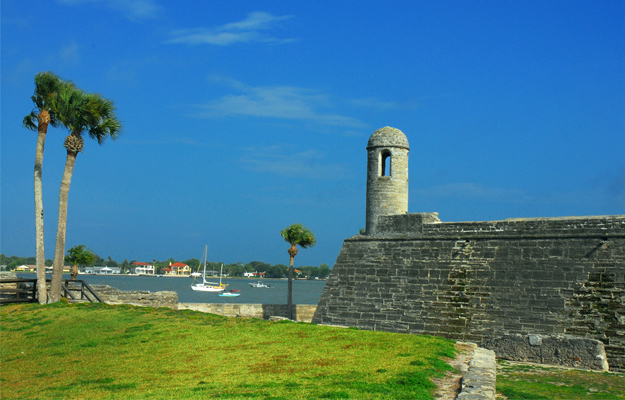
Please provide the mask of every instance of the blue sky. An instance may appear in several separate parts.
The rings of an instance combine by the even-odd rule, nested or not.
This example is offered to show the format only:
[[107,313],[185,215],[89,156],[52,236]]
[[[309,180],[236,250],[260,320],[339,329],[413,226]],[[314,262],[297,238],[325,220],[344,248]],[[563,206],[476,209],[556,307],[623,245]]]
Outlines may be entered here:
[[[135,0],[2,0],[1,161],[1,253],[31,257],[35,253],[33,175],[36,134],[21,127],[22,118],[31,111],[34,74],[48,69],[84,89],[114,100],[123,124],[123,137],[100,146],[88,139],[84,153],[78,156],[69,196],[67,248],[84,243],[102,257],[143,261],[200,257],[208,244],[210,261],[288,263],[287,247],[278,232],[292,223],[301,222],[317,233],[318,245],[298,253],[296,265],[334,264],[344,238],[352,236],[365,226],[366,142],[373,131],[388,125],[404,131],[411,145],[409,212],[438,212],[442,221],[478,221],[522,217],[625,214],[625,1],[539,1],[235,1],[222,2]],[[46,257],[53,257],[60,181],[66,153],[62,145],[66,130],[50,129],[47,137],[43,176]]]

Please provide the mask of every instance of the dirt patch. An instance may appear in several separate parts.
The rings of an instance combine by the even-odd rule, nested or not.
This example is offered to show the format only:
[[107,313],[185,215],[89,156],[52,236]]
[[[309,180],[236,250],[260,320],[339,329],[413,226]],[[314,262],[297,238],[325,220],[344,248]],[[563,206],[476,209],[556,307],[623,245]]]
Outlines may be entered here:
[[454,371],[448,371],[445,376],[445,377],[433,379],[433,381],[437,386],[437,390],[435,393],[435,398],[441,400],[454,400],[460,391],[461,385],[461,379],[463,375],[468,369],[469,362],[472,360],[474,352],[477,347],[474,343],[456,342],[457,357],[453,359],[446,359],[445,361],[454,368]]

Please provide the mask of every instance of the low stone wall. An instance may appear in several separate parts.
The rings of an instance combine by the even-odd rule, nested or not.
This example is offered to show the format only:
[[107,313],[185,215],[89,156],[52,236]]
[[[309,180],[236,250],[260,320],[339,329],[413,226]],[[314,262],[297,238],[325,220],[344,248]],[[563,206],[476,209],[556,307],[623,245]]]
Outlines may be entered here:
[[[273,316],[286,317],[288,308],[286,304],[254,304],[194,303],[178,303],[178,309],[186,309],[221,315],[231,317],[238,317],[253,318],[268,319]],[[300,322],[310,322],[318,305],[293,305],[293,319]]]
[[174,291],[161,291],[157,292],[143,291],[122,291],[107,285],[91,285],[92,289],[108,304],[117,305],[124,304],[148,307],[166,307],[174,309],[178,309],[178,294]]
[[16,279],[16,273],[13,271],[0,271],[0,280],[9,279]]
[[[178,310],[186,309],[231,317],[238,317],[268,319],[272,317],[287,317],[287,305],[283,304],[235,304],[213,303],[178,303],[178,296],[176,292],[170,291],[151,292],[147,291],[122,291],[107,285],[91,285],[92,289],[108,304],[117,305],[122,304],[151,307],[166,307]],[[300,322],[311,322],[316,309],[318,305],[293,305],[293,319]]]

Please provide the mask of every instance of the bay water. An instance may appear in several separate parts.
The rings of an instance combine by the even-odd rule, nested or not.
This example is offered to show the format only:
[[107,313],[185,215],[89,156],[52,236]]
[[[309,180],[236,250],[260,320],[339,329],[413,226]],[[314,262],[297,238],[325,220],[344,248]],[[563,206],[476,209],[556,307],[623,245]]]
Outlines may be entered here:
[[[80,274],[76,279],[84,281],[90,285],[107,285],[123,291],[146,290],[151,292],[164,291],[177,291],[179,302],[192,303],[230,303],[253,304],[287,304],[287,291],[288,281],[284,279],[272,279],[264,278],[259,281],[271,286],[267,288],[252,288],[249,283],[257,282],[259,279],[231,278],[221,280],[228,285],[227,289],[241,290],[241,295],[237,297],[220,297],[218,293],[193,291],[191,287],[191,283],[201,283],[201,278],[186,277],[145,276],[111,275],[88,275]],[[293,280],[293,304],[318,304],[326,281],[322,280]],[[17,273],[18,278],[35,279],[37,274],[31,273]],[[218,282],[219,278],[207,278],[211,282]],[[70,275],[64,275],[62,279],[69,279]],[[47,279],[51,279],[51,275],[47,275]]]

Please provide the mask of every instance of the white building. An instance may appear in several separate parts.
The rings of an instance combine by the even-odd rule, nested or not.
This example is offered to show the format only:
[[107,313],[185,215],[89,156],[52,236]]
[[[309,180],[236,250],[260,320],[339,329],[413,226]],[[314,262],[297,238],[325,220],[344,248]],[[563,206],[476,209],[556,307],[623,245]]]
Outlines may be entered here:
[[134,274],[141,274],[154,275],[155,273],[155,269],[154,265],[148,263],[140,262],[133,262],[133,266],[132,270]]

